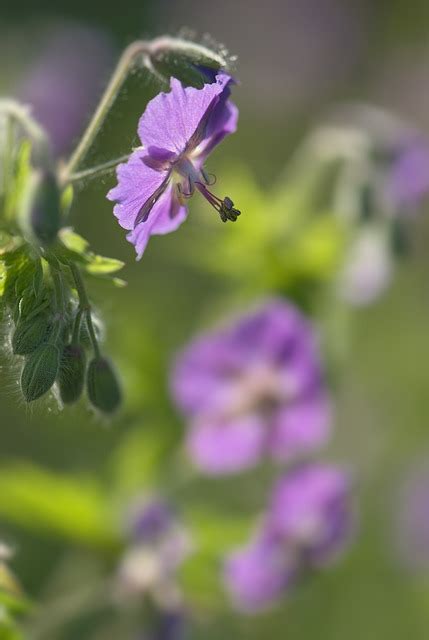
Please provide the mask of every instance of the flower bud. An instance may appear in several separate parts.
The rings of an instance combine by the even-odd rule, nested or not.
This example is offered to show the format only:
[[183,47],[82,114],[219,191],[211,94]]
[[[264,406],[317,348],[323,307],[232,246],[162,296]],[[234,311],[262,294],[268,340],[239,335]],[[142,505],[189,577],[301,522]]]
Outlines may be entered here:
[[85,377],[86,360],[85,351],[81,345],[69,344],[64,347],[61,358],[60,367],[58,375],[58,383],[61,399],[64,404],[71,404],[77,401],[81,395],[83,390]]
[[60,362],[60,349],[54,344],[48,343],[40,346],[26,358],[25,364],[22,371],[20,384],[22,392],[26,401],[31,402],[39,398],[49,391],[56,379]]
[[91,404],[102,412],[108,414],[115,412],[121,404],[122,396],[120,387],[115,373],[109,361],[103,357],[97,356],[89,364],[87,375],[87,392]]
[[51,327],[47,314],[41,313],[29,319],[24,319],[19,321],[12,336],[12,349],[14,354],[19,355],[27,355],[33,352],[40,344],[46,340],[49,334]]
[[57,236],[61,224],[60,201],[60,193],[56,178],[54,174],[46,171],[34,171],[30,177],[24,197],[23,212],[23,222],[24,230],[45,246],[53,243]]
[[184,39],[163,37],[155,40],[152,44],[152,52],[150,58],[153,68],[167,79],[173,76],[185,84],[200,88],[206,83],[214,83],[216,74],[227,65],[224,55],[202,45]]

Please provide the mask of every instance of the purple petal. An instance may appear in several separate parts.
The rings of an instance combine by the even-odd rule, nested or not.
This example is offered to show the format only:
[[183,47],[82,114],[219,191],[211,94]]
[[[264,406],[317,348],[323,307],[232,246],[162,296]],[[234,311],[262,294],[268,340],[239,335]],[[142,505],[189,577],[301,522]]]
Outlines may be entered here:
[[235,132],[237,128],[239,111],[235,104],[229,100],[225,101],[222,96],[215,108],[213,113],[208,122],[204,138],[199,144],[195,151],[196,155],[200,156],[200,162],[204,160],[219,143],[228,135]]
[[332,417],[331,404],[326,394],[321,393],[298,401],[288,406],[287,404],[276,412],[271,427],[272,431],[269,443],[269,447],[272,457],[280,461],[287,461],[306,454],[326,444],[329,437]]
[[139,121],[138,131],[140,138],[148,153],[152,155],[152,149],[168,151],[178,155],[186,149],[192,139],[195,146],[200,142],[204,135],[208,119],[222,94],[232,79],[228,75],[222,73],[217,76],[216,82],[211,84],[205,84],[201,90],[191,87],[185,87],[175,78],[171,78],[171,91],[167,93],[160,93],[150,101]]
[[317,464],[305,464],[297,467],[282,477],[275,488],[268,516],[269,527],[284,539],[285,543],[291,544],[307,558],[318,564],[322,563],[329,559],[344,546],[351,528],[350,479],[348,475],[338,468]]
[[114,214],[122,227],[129,230],[133,230],[138,216],[145,204],[149,210],[156,193],[166,188],[169,175],[166,171],[156,171],[145,163],[145,152],[141,150],[137,150],[132,154],[127,162],[118,165],[117,172],[118,184],[108,192],[107,197],[108,199],[117,203],[114,208]]
[[184,221],[187,215],[187,208],[180,205],[175,195],[174,186],[170,184],[155,203],[150,211],[147,220],[140,222],[127,236],[127,240],[136,246],[137,259],[141,259],[151,235],[163,235],[171,232],[177,229]]
[[282,546],[272,543],[266,543],[258,540],[257,542],[238,550],[229,556],[225,564],[224,577],[227,587],[237,608],[241,610],[249,612],[266,608],[273,604],[292,583],[295,576],[295,568],[290,556]]
[[231,348],[226,332],[220,331],[215,334],[207,334],[198,338],[178,356],[172,374],[172,390],[178,405],[186,415],[193,416],[197,415],[212,414],[223,407],[227,401],[232,380],[241,372],[246,363],[238,350]]
[[429,192],[429,147],[427,143],[421,139],[411,140],[399,154],[391,169],[387,184],[387,190],[393,202],[401,207],[407,207],[412,209],[419,205],[421,201]]
[[227,421],[201,421],[194,424],[188,433],[187,442],[188,451],[194,463],[207,473],[212,475],[238,472],[256,463],[260,458],[263,451],[265,439],[264,426],[257,416],[247,416]]

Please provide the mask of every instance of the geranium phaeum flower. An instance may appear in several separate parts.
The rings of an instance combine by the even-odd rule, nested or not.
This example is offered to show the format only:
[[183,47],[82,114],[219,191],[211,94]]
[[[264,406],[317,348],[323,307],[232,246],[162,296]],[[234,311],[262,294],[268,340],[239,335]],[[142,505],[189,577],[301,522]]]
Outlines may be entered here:
[[281,477],[275,488],[270,504],[255,538],[247,545],[232,552],[226,559],[224,567],[224,579],[234,603],[240,610],[254,611],[270,606],[293,587],[308,571],[326,564],[343,549],[350,537],[353,521],[350,497],[350,477],[337,467],[318,464],[304,464],[294,468]]
[[282,540],[282,545],[288,545],[296,551],[301,561],[310,566],[323,565],[340,552],[349,538],[353,521],[350,501],[351,485],[350,476],[342,470],[332,466],[319,464],[304,464],[293,469],[282,476],[275,487],[268,513],[266,526],[274,537]]
[[236,550],[227,557],[224,568],[224,581],[236,608],[246,612],[254,612],[269,607],[294,585],[297,572],[297,564],[293,555],[276,540],[265,535],[252,541],[246,546]]
[[320,356],[315,332],[309,321],[291,304],[281,300],[272,300],[259,309],[233,322],[230,326],[197,339],[179,357],[173,372],[172,385],[177,404],[190,422],[187,443],[192,460],[206,473],[217,474],[239,471],[257,463],[266,455],[281,461],[287,461],[306,454],[325,443],[329,434],[331,416],[330,403],[324,380]]
[[224,72],[217,74],[215,82],[207,84],[201,89],[185,87],[175,78],[171,78],[171,92],[158,94],[148,105],[139,122],[138,131],[142,146],[134,151],[127,162],[117,167],[118,185],[109,191],[107,197],[116,203],[114,213],[122,227],[130,231],[126,238],[135,245],[138,257],[141,258],[151,235],[168,233],[175,230],[185,220],[187,213],[187,200],[197,189],[216,210],[224,222],[230,220],[235,221],[240,213],[234,206],[232,200],[226,197],[222,200],[209,191],[210,179],[203,166],[208,155],[226,135],[235,131],[238,117],[238,110],[229,99],[232,78]]

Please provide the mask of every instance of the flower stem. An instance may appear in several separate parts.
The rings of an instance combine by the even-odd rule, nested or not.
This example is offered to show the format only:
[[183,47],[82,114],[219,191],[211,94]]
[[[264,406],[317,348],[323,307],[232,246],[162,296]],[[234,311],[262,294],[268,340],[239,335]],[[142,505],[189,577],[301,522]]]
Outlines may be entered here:
[[86,155],[93,143],[99,130],[103,123],[117,95],[139,57],[143,58],[148,67],[152,66],[147,61],[151,47],[148,41],[139,40],[134,42],[125,49],[109,82],[102,96],[98,106],[92,118],[77,147],[73,153],[63,171],[62,179],[64,183],[68,182],[70,178]]
[[84,179],[91,179],[99,175],[102,175],[111,171],[114,170],[119,163],[126,161],[129,159],[130,154],[126,154],[120,157],[81,171],[70,174],[67,179],[68,183],[77,182]]
[[100,351],[92,320],[91,307],[86,291],[85,286],[79,269],[74,263],[68,263],[75,283],[79,299],[80,309],[85,319],[91,343],[96,357],[100,357]]
[[4,115],[12,121],[17,122],[24,130],[34,144],[34,148],[33,152],[35,156],[36,163],[40,163],[45,167],[51,169],[53,168],[52,154],[49,140],[45,132],[30,115],[28,109],[24,106],[13,100],[9,99],[0,99],[0,116]]

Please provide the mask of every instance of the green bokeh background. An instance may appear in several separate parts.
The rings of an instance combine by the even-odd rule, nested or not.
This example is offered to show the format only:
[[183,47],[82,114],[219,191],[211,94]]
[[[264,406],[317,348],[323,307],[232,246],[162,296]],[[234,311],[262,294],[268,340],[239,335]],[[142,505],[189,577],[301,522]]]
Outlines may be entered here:
[[[272,473],[269,469],[234,480],[188,481],[184,455],[174,467],[168,465],[168,451],[181,445],[184,425],[170,403],[168,393],[168,367],[175,352],[196,332],[242,303],[227,277],[206,272],[191,255],[193,245],[203,242],[206,253],[217,251],[221,230],[201,219],[213,215],[202,203],[193,202],[190,220],[175,234],[152,240],[142,262],[137,264],[104,196],[114,178],[90,183],[75,197],[73,223],[99,253],[125,260],[126,289],[113,289],[107,284],[91,283],[91,290],[107,324],[107,347],[123,376],[126,400],[122,416],[105,424],[83,406],[60,412],[52,400],[30,409],[20,400],[16,375],[6,357],[1,360],[0,385],[0,536],[17,548],[12,566],[30,597],[46,603],[46,619],[55,614],[54,592],[69,580],[73,590],[114,567],[122,512],[129,497],[154,485],[172,494],[191,523],[202,520],[202,536],[208,544],[183,577],[196,610],[193,637],[203,639],[281,637],[300,640],[404,640],[427,640],[429,624],[429,580],[406,574],[395,555],[394,526],[395,496],[404,471],[428,453],[429,377],[428,217],[424,215],[415,222],[410,258],[398,267],[392,288],[373,307],[356,311],[350,319],[347,355],[333,381],[337,410],[333,442],[322,456],[356,468],[359,534],[349,553],[334,567],[309,580],[271,613],[249,618],[234,614],[218,590],[216,551],[244,540],[250,515],[263,506]],[[340,5],[345,30],[358,26],[352,60],[335,82],[329,81],[329,63],[318,70],[317,54],[312,54],[313,35],[320,21],[325,30],[336,4],[325,2],[318,8],[325,18],[308,10],[307,32],[299,22],[310,66],[319,80],[317,87],[293,101],[283,88],[289,76],[306,79],[286,39],[294,32],[297,2],[266,1],[262,12],[258,2],[219,2],[216,10],[221,17],[213,20],[213,3],[183,1],[63,2],[22,0],[18,3],[5,2],[0,9],[1,31],[15,30],[58,19],[72,19],[107,31],[118,51],[136,37],[173,33],[183,26],[208,32],[238,55],[237,75],[246,79],[235,91],[241,114],[240,130],[215,153],[209,165],[222,183],[222,169],[246,166],[266,195],[264,206],[250,215],[260,215],[260,225],[269,224],[270,192],[298,141],[331,104],[347,100],[375,101],[414,120],[429,133],[425,60],[429,65],[429,4],[423,0],[363,1],[344,0]],[[135,77],[117,104],[93,157],[125,152],[132,141],[146,91]],[[28,464],[68,476],[81,496],[80,482],[92,485],[95,506],[88,532],[79,533],[79,513],[46,478],[37,485]],[[102,630],[96,636],[89,621],[76,615],[63,631],[39,631],[40,638],[131,638],[112,614],[98,611]],[[261,71],[252,74],[260,50],[275,89],[261,97]],[[45,514],[64,507],[64,526],[49,526],[49,517],[37,517],[42,499],[46,500]],[[261,23],[250,57],[247,35],[258,15]],[[97,521],[96,511],[104,501],[109,514]],[[233,230],[238,234],[247,223],[246,210]],[[10,83],[10,65],[2,64],[0,74]],[[328,33],[324,41],[326,48],[337,35]],[[273,42],[273,29],[278,39],[284,25],[284,40]],[[231,272],[241,269],[239,263],[231,265]]]

